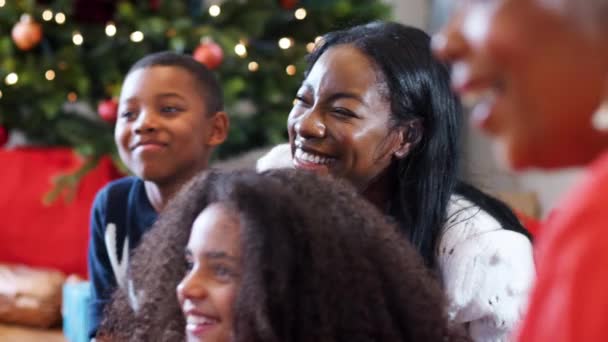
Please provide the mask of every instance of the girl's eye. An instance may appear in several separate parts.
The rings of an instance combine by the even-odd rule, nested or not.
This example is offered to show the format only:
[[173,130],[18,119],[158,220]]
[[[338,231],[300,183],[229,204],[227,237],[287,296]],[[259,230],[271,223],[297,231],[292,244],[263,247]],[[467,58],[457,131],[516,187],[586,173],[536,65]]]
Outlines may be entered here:
[[161,108],[161,111],[164,113],[172,113],[179,112],[181,109],[177,107],[171,106],[165,106]]
[[185,265],[186,263],[186,270],[189,272],[193,269],[194,265],[194,263],[190,260],[186,260]]
[[229,267],[222,265],[213,265],[212,267],[212,271],[215,277],[216,277],[221,280],[225,281],[230,280],[234,277],[234,273]]

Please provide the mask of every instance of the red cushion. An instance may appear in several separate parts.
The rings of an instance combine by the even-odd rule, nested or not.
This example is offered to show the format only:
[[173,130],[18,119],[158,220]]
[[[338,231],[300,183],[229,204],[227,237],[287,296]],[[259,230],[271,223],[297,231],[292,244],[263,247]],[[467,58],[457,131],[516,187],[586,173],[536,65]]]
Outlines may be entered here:
[[78,186],[74,200],[68,203],[61,198],[48,206],[43,203],[43,197],[52,187],[52,179],[61,174],[72,171],[82,165],[82,160],[69,149],[62,148],[44,149],[26,148],[28,149],[0,150],[0,246],[0,262],[25,264],[31,266],[39,266],[55,268],[68,274],[75,273],[85,277],[87,273],[86,256],[88,242],[90,209],[96,192],[108,182],[119,176],[109,159],[103,159],[95,169],[85,176]]

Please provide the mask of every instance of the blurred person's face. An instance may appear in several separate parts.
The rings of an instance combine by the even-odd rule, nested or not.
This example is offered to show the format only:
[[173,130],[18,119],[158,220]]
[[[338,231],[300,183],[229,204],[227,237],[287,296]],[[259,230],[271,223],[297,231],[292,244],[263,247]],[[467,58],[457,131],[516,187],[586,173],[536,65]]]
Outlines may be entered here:
[[189,241],[186,250],[186,261],[189,265],[188,272],[177,288],[177,294],[186,322],[186,341],[223,342],[230,342],[233,329],[233,313],[232,309],[239,283],[241,263],[240,256],[240,239],[238,218],[234,217],[234,212],[219,204],[212,204],[203,211],[194,221]]
[[456,0],[456,10],[451,20],[433,40],[433,48],[440,58],[453,63],[453,87],[462,96],[465,103],[472,106],[472,116],[474,123],[496,138],[503,158],[512,168],[543,167],[548,168],[586,164],[607,146],[606,136],[592,127],[591,118],[607,91],[608,59],[606,43],[583,33],[581,22],[573,19],[573,8],[586,0]]

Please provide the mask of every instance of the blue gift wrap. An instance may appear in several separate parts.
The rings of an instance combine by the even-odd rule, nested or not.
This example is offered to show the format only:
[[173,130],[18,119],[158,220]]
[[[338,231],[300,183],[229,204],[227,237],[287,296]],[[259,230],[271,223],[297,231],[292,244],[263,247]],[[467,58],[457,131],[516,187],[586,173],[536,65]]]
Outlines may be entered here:
[[86,282],[65,282],[62,292],[63,296],[62,303],[63,331],[64,335],[70,342],[89,342],[87,333],[89,324],[88,305],[90,298],[90,284],[87,280]]

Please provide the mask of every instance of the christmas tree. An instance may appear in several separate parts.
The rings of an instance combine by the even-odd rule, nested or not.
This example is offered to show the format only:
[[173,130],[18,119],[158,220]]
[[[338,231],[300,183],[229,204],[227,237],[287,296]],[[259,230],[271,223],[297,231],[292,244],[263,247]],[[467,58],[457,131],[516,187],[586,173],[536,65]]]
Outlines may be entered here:
[[93,163],[102,155],[116,155],[112,134],[121,82],[131,64],[148,53],[165,50],[189,53],[216,72],[224,87],[226,108],[231,118],[231,132],[228,140],[217,152],[219,159],[259,146],[273,144],[286,140],[286,119],[305,66],[305,57],[319,35],[332,30],[387,17],[390,9],[380,0],[226,0],[222,1],[180,0],[113,1],[109,0],[0,0],[0,30],[5,33],[0,38],[0,146],[6,143],[8,132],[22,132],[32,144],[47,146],[70,146]]

